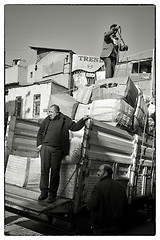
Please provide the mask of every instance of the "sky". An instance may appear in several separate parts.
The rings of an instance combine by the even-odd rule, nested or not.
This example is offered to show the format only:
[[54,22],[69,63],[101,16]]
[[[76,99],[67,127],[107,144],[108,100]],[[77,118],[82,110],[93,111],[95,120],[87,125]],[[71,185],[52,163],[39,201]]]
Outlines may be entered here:
[[81,55],[99,56],[101,52],[104,32],[109,30],[111,24],[115,23],[121,27],[121,34],[124,42],[128,45],[129,49],[125,56],[128,56],[155,48],[155,6],[150,4],[148,5],[141,5],[113,4],[115,5],[105,4],[94,5],[70,4],[66,5],[64,4],[59,5],[55,4],[6,4],[4,7],[4,25],[5,63],[11,64],[13,59],[18,58],[26,59],[28,65],[35,61],[36,51],[31,50],[29,46],[64,49],[72,50],[74,52]]

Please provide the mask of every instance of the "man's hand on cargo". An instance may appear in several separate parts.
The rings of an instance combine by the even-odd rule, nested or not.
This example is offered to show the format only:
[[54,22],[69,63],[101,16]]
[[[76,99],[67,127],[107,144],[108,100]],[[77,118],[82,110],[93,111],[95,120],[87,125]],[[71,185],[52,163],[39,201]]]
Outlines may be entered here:
[[40,151],[42,146],[43,145],[40,145],[36,148],[38,148],[38,151]]

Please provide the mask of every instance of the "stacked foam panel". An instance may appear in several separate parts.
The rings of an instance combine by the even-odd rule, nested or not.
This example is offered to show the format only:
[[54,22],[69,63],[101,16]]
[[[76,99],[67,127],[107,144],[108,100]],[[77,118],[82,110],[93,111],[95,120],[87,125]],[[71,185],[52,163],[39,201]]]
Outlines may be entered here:
[[91,117],[92,118],[99,121],[110,123],[114,123],[119,124],[128,128],[130,128],[132,125],[132,120],[134,112],[134,111],[133,107],[132,107],[122,99],[102,99],[100,100],[96,100],[92,102],[90,115]]

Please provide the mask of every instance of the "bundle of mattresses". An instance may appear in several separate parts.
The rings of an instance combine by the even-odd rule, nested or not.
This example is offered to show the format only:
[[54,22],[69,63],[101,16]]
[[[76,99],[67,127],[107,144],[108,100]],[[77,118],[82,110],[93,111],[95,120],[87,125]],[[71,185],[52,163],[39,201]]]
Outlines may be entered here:
[[66,156],[63,160],[63,162],[67,162],[78,163],[80,159],[81,155],[82,144],[84,132],[84,128],[82,128],[82,129],[76,132],[74,132],[70,133],[70,146],[69,155]]
[[79,86],[78,90],[73,94],[73,96],[78,104],[75,110],[75,114],[74,119],[77,121],[85,115],[89,115],[93,119],[111,124],[111,125],[124,127],[128,131],[136,132],[140,128],[142,132],[146,124],[150,123],[150,126],[153,126],[153,119],[149,115],[149,109],[145,97],[143,93],[139,87],[134,84],[132,80],[128,77],[121,78],[117,77],[115,78],[110,78],[101,80],[97,80],[95,84],[91,86]]
[[90,114],[90,117],[96,120],[104,122],[109,123],[116,126],[118,122],[119,125],[129,128],[132,126],[132,119],[134,112],[134,108],[132,107],[128,104],[122,99],[100,99],[92,102]]
[[93,88],[92,97],[92,103],[91,114],[92,118],[112,124],[116,126],[121,126],[125,128],[130,131],[136,131],[139,127],[143,128],[147,119],[148,111],[147,106],[145,102],[143,97],[143,93],[132,81],[129,77],[124,78],[111,78],[97,81]]

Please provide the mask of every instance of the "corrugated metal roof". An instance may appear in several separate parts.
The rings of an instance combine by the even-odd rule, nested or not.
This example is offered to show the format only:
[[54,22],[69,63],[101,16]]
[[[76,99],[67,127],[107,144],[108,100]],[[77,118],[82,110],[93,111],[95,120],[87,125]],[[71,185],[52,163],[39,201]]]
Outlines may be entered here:
[[66,52],[70,52],[74,54],[76,53],[71,50],[65,49],[50,48],[42,47],[29,46],[31,49],[36,50],[40,50],[49,51],[53,51]]

